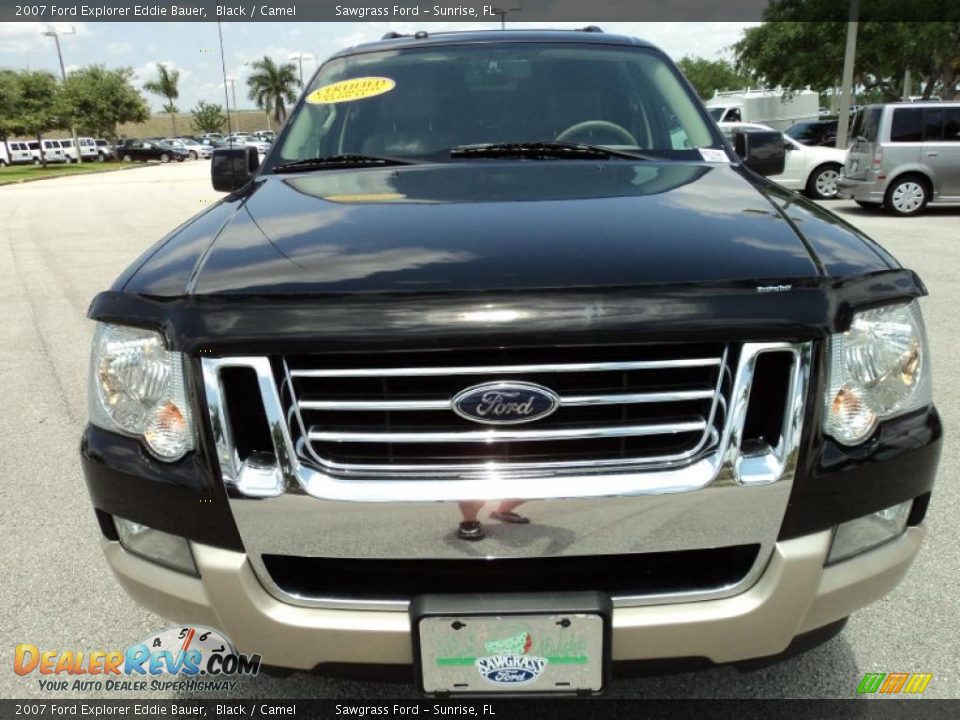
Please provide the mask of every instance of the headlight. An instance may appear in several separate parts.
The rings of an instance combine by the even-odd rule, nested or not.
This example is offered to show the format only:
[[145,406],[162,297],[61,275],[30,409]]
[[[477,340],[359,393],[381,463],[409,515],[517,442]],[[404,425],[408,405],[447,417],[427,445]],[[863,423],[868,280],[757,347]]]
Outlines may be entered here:
[[863,441],[873,432],[879,421],[926,407],[932,402],[930,363],[922,317],[918,302],[914,301],[855,313],[849,331],[829,337],[828,350],[827,388],[824,413],[824,431],[842,444],[854,445]]
[[152,331],[99,323],[95,333],[91,358],[89,398],[90,422],[107,430],[143,438],[151,452],[162,460],[176,460],[194,447],[194,433],[185,388],[181,353],[166,350],[161,336]]

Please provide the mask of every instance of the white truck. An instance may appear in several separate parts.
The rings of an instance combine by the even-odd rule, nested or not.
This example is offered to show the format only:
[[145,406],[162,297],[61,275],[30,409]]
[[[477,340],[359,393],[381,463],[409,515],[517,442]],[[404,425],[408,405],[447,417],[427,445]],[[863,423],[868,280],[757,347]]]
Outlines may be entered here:
[[715,122],[745,122],[762,124],[783,131],[799,121],[818,118],[819,102],[818,93],[809,89],[792,92],[779,88],[773,89],[747,89],[734,91],[715,91],[714,96],[705,103]]

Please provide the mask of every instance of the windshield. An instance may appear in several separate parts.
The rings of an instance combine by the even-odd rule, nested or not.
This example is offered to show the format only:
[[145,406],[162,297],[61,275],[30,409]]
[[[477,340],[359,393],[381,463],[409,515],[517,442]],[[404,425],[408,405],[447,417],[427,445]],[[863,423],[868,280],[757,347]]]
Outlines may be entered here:
[[287,127],[271,166],[300,160],[349,154],[449,160],[451,149],[467,145],[558,141],[600,145],[678,158],[700,158],[695,148],[721,146],[678,74],[658,52],[636,48],[570,44],[508,43],[452,46],[366,53],[334,59],[321,68]]

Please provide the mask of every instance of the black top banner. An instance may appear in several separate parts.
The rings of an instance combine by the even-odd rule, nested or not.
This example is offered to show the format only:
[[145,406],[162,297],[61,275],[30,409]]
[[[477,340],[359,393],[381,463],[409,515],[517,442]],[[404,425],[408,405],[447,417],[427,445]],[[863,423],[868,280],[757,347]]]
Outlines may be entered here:
[[791,21],[847,21],[854,5],[860,20],[883,21],[960,21],[960,4],[940,0],[913,0],[909,3],[878,0],[727,0],[721,2],[705,2],[701,0],[502,0],[445,2],[380,2],[376,0],[242,0],[235,1],[187,0],[180,2],[160,2],[124,0],[97,0],[52,2],[23,0],[0,0],[0,21],[9,22],[156,22],[182,21],[191,22],[317,22],[478,22],[543,23],[591,21],[757,21],[768,19],[767,12],[772,5],[779,9],[778,18],[786,13]]

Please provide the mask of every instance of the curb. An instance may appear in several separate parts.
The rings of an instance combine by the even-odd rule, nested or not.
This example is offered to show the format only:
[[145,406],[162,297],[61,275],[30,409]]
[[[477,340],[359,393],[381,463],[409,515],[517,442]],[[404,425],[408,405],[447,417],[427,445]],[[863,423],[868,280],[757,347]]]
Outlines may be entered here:
[[60,174],[42,177],[30,177],[13,180],[4,180],[0,173],[0,187],[7,185],[22,184],[46,180],[52,180],[69,177],[92,174],[103,174],[111,172],[118,172],[138,169],[161,163],[145,163],[131,164],[130,166],[118,167],[107,170],[95,170],[79,171]]

